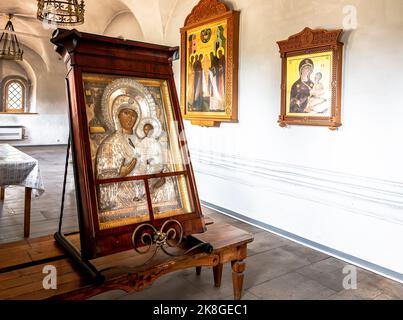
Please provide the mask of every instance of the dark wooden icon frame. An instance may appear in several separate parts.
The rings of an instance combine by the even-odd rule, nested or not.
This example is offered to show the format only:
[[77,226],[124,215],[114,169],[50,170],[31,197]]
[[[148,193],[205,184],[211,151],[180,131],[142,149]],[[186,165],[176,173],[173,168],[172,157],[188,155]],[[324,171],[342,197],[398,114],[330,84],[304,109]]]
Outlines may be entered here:
[[[125,181],[143,180],[149,206],[150,224],[159,229],[168,219],[174,219],[182,225],[184,236],[205,232],[206,230],[191,162],[187,149],[187,143],[179,103],[176,92],[172,68],[172,57],[178,49],[164,46],[124,40],[85,33],[74,30],[57,29],[54,33],[51,42],[56,45],[56,50],[62,57],[68,69],[66,80],[67,80],[74,166],[76,173],[76,187],[80,230],[81,258],[85,260],[93,259],[133,248],[132,234],[140,224],[127,225],[105,230],[99,228],[96,186],[100,184],[115,183]],[[123,77],[164,80],[167,84],[171,99],[174,120],[177,124],[180,139],[179,143],[183,157],[186,161],[183,172],[164,173],[128,178],[119,178],[110,180],[100,181],[95,177],[92,166],[89,135],[83,79],[83,75],[89,73]],[[149,179],[161,177],[173,177],[179,174],[185,175],[192,206],[193,212],[155,220],[150,202],[150,191],[147,187]]]

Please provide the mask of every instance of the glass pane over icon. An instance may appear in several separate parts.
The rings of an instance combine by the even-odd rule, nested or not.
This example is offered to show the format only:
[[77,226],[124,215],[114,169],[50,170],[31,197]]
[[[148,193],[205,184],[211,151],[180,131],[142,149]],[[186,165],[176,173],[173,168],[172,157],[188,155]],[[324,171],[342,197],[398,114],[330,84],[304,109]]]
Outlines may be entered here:
[[151,198],[154,216],[156,219],[160,219],[173,216],[190,213],[192,212],[192,206],[187,196],[182,191],[187,189],[187,181],[184,175],[180,176],[170,177],[154,178],[149,180],[151,194]]
[[186,59],[187,63],[186,70],[187,89],[186,94],[186,104],[188,112],[205,112],[222,113],[226,111],[226,80],[228,52],[227,36],[228,30],[227,22],[224,20],[193,28],[187,32],[187,48]]
[[[190,212],[189,205],[189,191],[187,183],[179,183],[180,178],[169,177],[169,174],[184,173],[186,160],[180,146],[180,138],[177,124],[174,119],[170,95],[166,81],[112,76],[108,75],[83,74],[87,118],[93,170],[97,185],[98,216],[101,230],[147,221],[151,218],[148,208],[147,195],[144,181],[148,181],[151,191],[156,197],[151,196],[153,202],[152,207],[167,213],[167,216]],[[164,183],[152,184],[151,178],[159,179],[159,175],[163,176]]]
[[131,181],[127,182],[106,184],[98,186],[97,191],[99,207],[99,217],[100,229],[108,229],[126,225],[148,221],[148,205],[145,196],[145,189],[143,181]]
[[286,108],[287,116],[304,117],[308,116],[319,117],[331,117],[332,95],[333,61],[333,53],[330,51],[318,53],[293,56],[287,58],[287,85]]

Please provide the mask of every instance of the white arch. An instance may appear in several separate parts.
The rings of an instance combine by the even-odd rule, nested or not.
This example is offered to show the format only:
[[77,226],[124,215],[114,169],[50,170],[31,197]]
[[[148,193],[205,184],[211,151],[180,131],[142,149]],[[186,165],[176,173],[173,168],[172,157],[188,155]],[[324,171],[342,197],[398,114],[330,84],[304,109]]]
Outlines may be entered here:
[[37,100],[37,96],[38,80],[43,74],[48,73],[48,67],[45,62],[40,55],[39,55],[33,50],[27,46],[23,45],[24,55],[23,60],[17,62],[26,72],[31,85],[30,96],[30,111],[35,112],[37,108],[36,102]]
[[128,9],[123,11],[116,13],[110,20],[106,26],[103,35],[115,37],[122,37],[126,39],[141,41],[144,40],[144,37],[142,29],[139,23],[136,18],[131,11]]
[[[20,43],[30,48],[34,51],[41,57],[45,64],[48,70],[50,70],[51,60],[49,48],[51,47],[49,40],[51,31],[43,28],[41,23],[33,16],[16,14],[12,20],[17,38]],[[3,28],[3,22],[5,26],[5,24],[8,19],[7,15],[2,15],[0,19],[1,28]],[[16,11],[11,8],[10,10],[11,12]]]
[[166,36],[167,28],[172,17],[175,11],[178,4],[178,0],[159,0],[159,4],[161,20],[163,29],[163,34],[165,40]]
[[159,0],[121,0],[131,11],[136,18],[140,25],[144,36],[144,39],[148,42],[158,43],[162,43],[164,39],[163,33],[164,35],[161,19],[159,3]]
[[[33,18],[23,18],[15,17],[16,21],[19,25],[23,27],[21,31],[26,30],[31,33],[35,35],[44,35],[40,38],[36,37],[24,36],[18,36],[21,42],[26,44],[30,48],[35,51],[39,55],[40,55],[43,61],[45,62],[46,68],[49,72],[51,63],[51,59],[49,55],[50,40],[50,35],[51,31],[42,28],[42,24],[37,20]],[[49,39],[45,38],[47,34],[49,34]]]

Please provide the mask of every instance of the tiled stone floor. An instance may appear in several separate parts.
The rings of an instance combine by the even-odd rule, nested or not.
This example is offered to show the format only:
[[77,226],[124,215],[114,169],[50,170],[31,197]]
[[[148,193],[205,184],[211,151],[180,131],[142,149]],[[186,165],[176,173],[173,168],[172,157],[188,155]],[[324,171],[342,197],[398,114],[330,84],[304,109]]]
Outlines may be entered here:
[[[403,299],[403,285],[368,271],[358,268],[358,285],[356,290],[344,290],[343,285],[343,268],[348,264],[337,259],[218,213],[204,207],[204,213],[217,221],[224,221],[253,233],[256,240],[250,244],[245,275],[243,299],[399,299]],[[120,291],[108,292],[93,299],[165,299],[174,300],[197,299],[205,300],[216,299],[232,299],[231,271],[229,266],[225,266],[223,275],[222,288],[214,288],[211,270],[204,269],[198,278],[193,269],[179,272],[161,278],[150,288],[138,293],[128,295]],[[20,149],[39,160],[41,170],[44,180],[46,192],[41,198],[33,200],[31,232],[32,237],[51,234],[57,229],[64,169],[65,147],[45,147],[37,148],[31,147]],[[0,243],[21,240],[23,231],[23,188],[14,187],[6,189],[6,201],[0,205]],[[74,184],[70,170],[67,191],[64,231],[73,231],[78,229],[75,208]]]

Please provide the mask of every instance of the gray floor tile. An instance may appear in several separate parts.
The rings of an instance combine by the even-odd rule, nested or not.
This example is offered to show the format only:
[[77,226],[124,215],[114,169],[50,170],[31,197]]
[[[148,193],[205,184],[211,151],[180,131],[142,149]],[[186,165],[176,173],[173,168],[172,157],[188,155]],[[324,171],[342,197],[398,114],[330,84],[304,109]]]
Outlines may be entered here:
[[262,284],[249,289],[250,292],[260,298],[271,300],[312,300],[327,299],[336,292],[320,284],[320,283],[305,277],[303,275],[296,273],[289,273],[285,275],[266,282]]
[[202,268],[201,276],[196,276],[194,270],[190,272],[188,271],[184,277],[193,285],[198,288],[206,294],[214,299],[223,299],[226,297],[233,295],[232,276],[232,271],[229,263],[223,267],[222,283],[220,288],[216,288],[214,285],[213,274],[212,268]]
[[[245,291],[242,296],[241,300],[245,300],[243,301],[250,300],[263,300],[261,299],[250,292],[249,291]],[[234,296],[232,295],[229,296],[224,298],[223,300],[234,300]]]
[[280,247],[249,257],[247,260],[247,265],[245,273],[245,282],[244,287],[247,289],[290,272],[292,272],[304,266],[311,264],[311,262],[305,257],[297,255],[292,251],[284,249],[286,247]]
[[288,245],[292,244],[292,242],[284,238],[282,238],[271,233],[267,232],[259,232],[261,233],[254,234],[254,241],[250,244],[248,246],[248,256],[252,256],[269,250]]
[[[316,281],[329,288],[338,292],[344,290],[343,285],[343,280],[346,276],[346,274],[343,274],[343,268],[348,264],[334,258],[328,258],[300,269],[296,270],[296,272]],[[358,270],[357,274],[358,280],[361,278],[361,274]]]
[[379,295],[374,298],[374,300],[398,300],[398,298],[390,296],[384,293],[383,293]]
[[373,281],[373,277],[369,277],[365,276],[360,278],[358,273],[357,289],[343,290],[332,296],[331,299],[338,300],[371,300],[385,293],[384,292],[383,289],[376,285],[377,284]]
[[311,263],[313,263],[329,258],[329,256],[325,254],[307,247],[301,245],[297,243],[291,242],[292,243],[288,245],[281,248],[292,253],[299,257],[305,259]]

